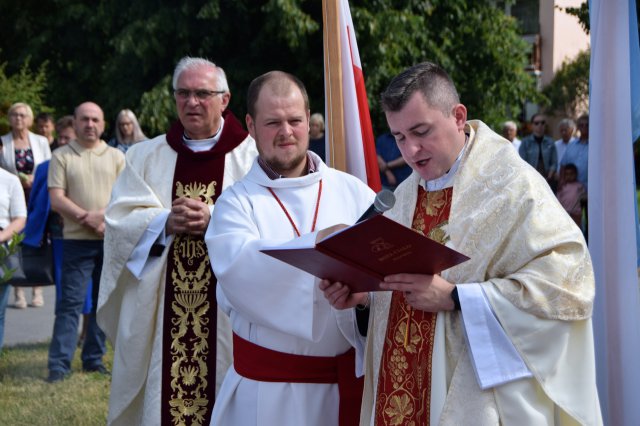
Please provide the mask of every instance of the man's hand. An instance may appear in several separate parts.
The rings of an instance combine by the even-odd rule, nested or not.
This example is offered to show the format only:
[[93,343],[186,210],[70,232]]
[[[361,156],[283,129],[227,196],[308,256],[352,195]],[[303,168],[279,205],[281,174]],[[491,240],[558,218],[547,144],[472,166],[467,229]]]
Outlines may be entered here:
[[328,280],[321,280],[318,287],[323,291],[325,297],[334,308],[340,310],[352,308],[359,304],[367,304],[368,298],[368,293],[351,293],[349,287],[339,282],[331,282]]
[[82,216],[77,218],[81,224],[90,228],[96,232],[98,232],[99,228],[102,227],[104,228],[104,211],[100,210],[92,210],[87,212]]
[[100,237],[104,238],[105,229],[106,227],[104,221],[94,230]]
[[451,293],[455,286],[438,275],[400,274],[386,276],[380,287],[386,290],[394,290],[404,292],[406,302],[416,309],[428,312],[434,312],[452,310],[455,308],[454,303],[451,297]]
[[184,197],[174,200],[171,210],[167,220],[166,229],[168,235],[182,233],[196,235],[203,235],[207,229],[210,219],[210,213],[208,205],[201,201]]

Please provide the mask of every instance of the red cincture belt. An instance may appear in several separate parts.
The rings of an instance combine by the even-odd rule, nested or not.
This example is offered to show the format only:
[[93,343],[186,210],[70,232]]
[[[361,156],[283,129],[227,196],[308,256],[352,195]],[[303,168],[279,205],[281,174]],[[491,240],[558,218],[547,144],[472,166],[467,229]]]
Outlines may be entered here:
[[307,356],[280,352],[259,346],[240,337],[233,333],[234,370],[243,377],[258,381],[273,382],[312,383],[337,383],[340,397],[339,418],[339,426],[351,426],[359,424],[359,418],[363,387],[363,378],[355,378],[355,350],[352,348],[343,354],[333,357]]

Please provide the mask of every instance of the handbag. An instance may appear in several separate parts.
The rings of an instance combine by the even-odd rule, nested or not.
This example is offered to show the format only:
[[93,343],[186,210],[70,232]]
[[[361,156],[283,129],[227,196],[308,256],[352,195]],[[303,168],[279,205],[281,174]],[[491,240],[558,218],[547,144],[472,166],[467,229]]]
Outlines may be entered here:
[[42,286],[55,284],[54,283],[52,244],[45,238],[39,247],[35,247],[22,244],[20,253],[23,276],[21,277],[15,276],[11,278],[10,283],[15,286]]

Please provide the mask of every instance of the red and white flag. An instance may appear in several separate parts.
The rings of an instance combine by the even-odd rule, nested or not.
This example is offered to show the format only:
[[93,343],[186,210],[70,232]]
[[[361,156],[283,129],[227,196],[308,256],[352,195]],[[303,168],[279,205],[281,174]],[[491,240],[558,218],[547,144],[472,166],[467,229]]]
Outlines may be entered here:
[[381,186],[373,133],[363,73],[348,1],[344,0],[325,0],[323,4],[324,16],[326,117],[327,125],[326,149],[328,162],[331,166],[347,172],[359,178],[375,191],[379,191]]

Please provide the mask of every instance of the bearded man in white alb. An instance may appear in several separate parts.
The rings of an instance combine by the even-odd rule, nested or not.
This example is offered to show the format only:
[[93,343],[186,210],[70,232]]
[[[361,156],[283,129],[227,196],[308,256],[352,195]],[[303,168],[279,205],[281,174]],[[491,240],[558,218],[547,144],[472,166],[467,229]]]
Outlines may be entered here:
[[292,75],[275,71],[256,78],[248,88],[246,121],[249,131],[256,141],[259,155],[248,174],[220,197],[213,215],[211,233],[206,236],[207,245],[215,260],[213,268],[218,281],[218,303],[230,316],[234,337],[234,362],[225,378],[215,407],[211,424],[216,426],[257,425],[299,426],[352,425],[358,421],[362,384],[356,380],[354,352],[347,337],[355,339],[355,327],[341,333],[335,313],[318,288],[313,276],[259,252],[263,247],[278,245],[299,237],[312,242],[335,224],[354,223],[372,203],[375,194],[366,185],[354,177],[327,167],[315,153],[309,151],[309,100],[304,85]]
[[[411,67],[393,79],[380,99],[389,125],[404,159],[415,172],[396,189],[396,206],[385,215],[470,257],[467,261],[436,275],[399,274],[387,276],[381,286],[391,292],[349,293],[347,286],[323,281],[320,285],[329,301],[339,310],[370,302],[365,365],[365,388],[360,425],[418,424],[423,425],[597,425],[602,423],[596,388],[591,318],[594,291],[594,278],[589,253],[580,231],[557,201],[543,177],[519,157],[508,142],[479,121],[467,121],[467,113],[448,74],[437,65],[427,62]],[[367,311],[350,309],[352,324]]]
[[224,70],[209,61],[198,58],[183,58],[176,67],[173,78],[174,92],[179,119],[165,135],[135,145],[126,153],[127,167],[116,183],[106,215],[105,257],[98,311],[98,320],[115,347],[108,423],[113,425],[208,424],[218,388],[231,360],[231,336],[228,318],[218,310],[215,301],[215,280],[209,264],[216,261],[205,248],[204,233],[211,224],[211,211],[221,191],[243,177],[257,153],[254,141],[228,109],[230,94]]

